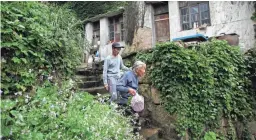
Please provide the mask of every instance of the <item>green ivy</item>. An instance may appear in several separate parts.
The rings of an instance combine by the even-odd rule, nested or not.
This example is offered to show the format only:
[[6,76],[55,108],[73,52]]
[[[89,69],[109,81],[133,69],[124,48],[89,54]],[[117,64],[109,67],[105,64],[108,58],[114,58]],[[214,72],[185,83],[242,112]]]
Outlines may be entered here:
[[232,47],[227,44],[227,42],[214,40],[214,41],[201,44],[190,49],[180,47],[172,42],[158,44],[151,54],[150,53],[143,55],[137,57],[152,65],[152,68],[149,68],[151,80],[156,88],[160,90],[163,102],[167,111],[177,116],[177,121],[176,125],[179,135],[184,136],[187,131],[190,135],[190,139],[199,139],[203,137],[206,129],[216,132],[216,130],[219,126],[221,118],[223,117],[229,120],[229,129],[227,138],[234,139],[235,133],[233,121],[247,122],[253,116],[251,98],[255,98],[249,94],[248,85],[250,84],[246,76],[248,73],[243,55],[238,47]]
[[55,77],[68,77],[72,75],[74,69],[79,63],[82,55],[83,39],[81,23],[71,11],[60,7],[55,7],[38,2],[2,2],[1,5],[1,70],[1,87],[5,94],[18,92],[20,91],[24,92],[30,90],[37,82],[40,76],[45,75],[55,75]]

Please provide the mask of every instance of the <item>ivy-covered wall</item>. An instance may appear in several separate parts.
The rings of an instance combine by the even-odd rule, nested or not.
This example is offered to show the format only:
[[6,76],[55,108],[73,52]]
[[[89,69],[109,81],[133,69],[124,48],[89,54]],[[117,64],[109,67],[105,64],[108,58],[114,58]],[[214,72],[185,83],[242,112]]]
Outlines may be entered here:
[[[248,62],[238,47],[232,47],[223,41],[216,41],[202,44],[198,46],[189,49],[180,47],[173,43],[167,43],[159,44],[154,48],[152,52],[142,53],[137,53],[137,59],[144,60],[147,64],[147,72],[150,82],[148,87],[151,87],[150,83],[159,90],[162,104],[170,115],[175,115],[176,120],[169,125],[175,124],[175,129],[179,135],[192,139],[199,139],[213,135],[220,139],[249,139],[252,135],[248,130],[248,124],[255,116],[255,99],[256,95],[248,76]],[[154,101],[155,100],[153,92],[147,89],[148,93],[142,92],[143,95],[149,97]],[[139,86],[144,86],[144,82]]]

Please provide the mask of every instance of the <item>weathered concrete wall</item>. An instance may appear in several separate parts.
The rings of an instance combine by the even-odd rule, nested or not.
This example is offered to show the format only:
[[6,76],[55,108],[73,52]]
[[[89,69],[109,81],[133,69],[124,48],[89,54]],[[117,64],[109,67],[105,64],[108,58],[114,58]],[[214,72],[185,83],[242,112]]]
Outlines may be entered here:
[[[93,35],[93,27],[92,23],[87,23],[85,26],[85,34],[86,40],[88,44],[88,45],[91,44],[92,43]],[[84,51],[84,62],[87,63],[88,61],[89,55],[89,51],[87,47],[86,49]],[[86,46],[88,47],[90,46],[88,46]]]
[[[253,21],[249,18],[251,17],[253,12],[254,12],[253,2],[248,2],[244,1],[242,2],[236,1],[238,2],[226,1],[223,2],[219,1],[210,1],[209,4],[211,22],[211,26],[209,26],[204,30],[199,31],[199,33],[203,34],[209,37],[220,35],[220,33],[224,33],[228,34],[231,33],[235,33],[239,35],[239,47],[240,45],[242,50],[246,50],[255,46],[254,30],[253,25]],[[186,30],[187,31],[182,31],[180,21],[180,15],[179,11],[178,2],[176,1],[170,1],[169,4],[169,8],[170,30],[170,38],[173,39],[173,38],[196,34],[196,29]]]
[[111,55],[112,51],[112,49],[111,44],[108,44],[109,38],[109,22],[108,18],[102,18],[104,19],[100,19],[100,40],[99,53],[101,60],[105,60],[103,59],[109,55]]
[[85,33],[87,41],[89,41],[89,43],[92,43],[93,35],[93,27],[92,23],[87,23],[85,26]]
[[139,28],[135,34],[134,37],[133,42],[134,43],[130,46],[125,47],[122,53],[123,58],[124,57],[136,52],[144,50],[151,49],[152,47],[152,29],[147,27],[143,27],[145,28]]
[[104,19],[100,19],[100,46],[107,45],[107,44],[109,40],[109,23],[108,18],[102,18]]

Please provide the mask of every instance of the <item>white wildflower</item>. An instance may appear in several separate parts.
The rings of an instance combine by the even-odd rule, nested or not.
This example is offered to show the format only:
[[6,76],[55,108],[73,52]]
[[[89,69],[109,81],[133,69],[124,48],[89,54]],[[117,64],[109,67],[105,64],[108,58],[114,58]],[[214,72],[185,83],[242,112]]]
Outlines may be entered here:
[[44,97],[42,100],[42,102],[46,102],[46,98]]
[[32,98],[28,95],[28,94],[24,96],[28,99]]
[[54,105],[53,104],[49,107],[54,108]]
[[17,95],[22,95],[22,92],[20,91],[13,94]]
[[96,134],[96,137],[99,137],[100,135],[100,133],[98,131]]
[[2,63],[6,63],[6,61],[2,56],[1,61]]
[[95,128],[95,127],[92,126],[91,129],[93,131],[97,130]]
[[52,80],[53,78],[54,77],[49,75],[48,78],[48,80]]
[[10,134],[11,136],[12,134],[12,129],[11,127]]
[[137,113],[135,113],[134,116],[135,118],[139,118],[139,114]]

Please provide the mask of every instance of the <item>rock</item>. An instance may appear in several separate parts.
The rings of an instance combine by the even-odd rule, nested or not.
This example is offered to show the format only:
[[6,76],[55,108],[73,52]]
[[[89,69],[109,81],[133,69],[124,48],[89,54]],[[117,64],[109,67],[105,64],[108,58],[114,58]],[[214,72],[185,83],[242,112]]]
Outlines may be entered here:
[[154,104],[159,105],[161,103],[160,94],[160,93],[155,87],[151,86],[151,94],[152,96],[151,97]]
[[152,109],[151,116],[154,123],[158,124],[158,128],[159,126],[163,131],[164,135],[162,136],[165,138],[174,139],[178,139],[177,133],[176,133],[174,124],[176,120],[175,116],[170,115],[164,108],[162,105],[156,105],[152,104]]
[[249,122],[248,127],[249,132],[256,137],[256,121],[252,121],[254,122]]
[[139,87],[139,91],[138,91],[140,95],[143,95],[144,99],[145,102],[150,100],[151,96],[150,85],[146,84],[140,84]]
[[142,84],[151,84],[152,83],[149,77],[149,75],[148,70],[143,77],[139,79],[139,83]]
[[142,136],[148,140],[158,140],[159,139],[158,135],[160,130],[160,128],[145,128],[147,129],[143,129],[138,132],[142,135],[144,135]]

